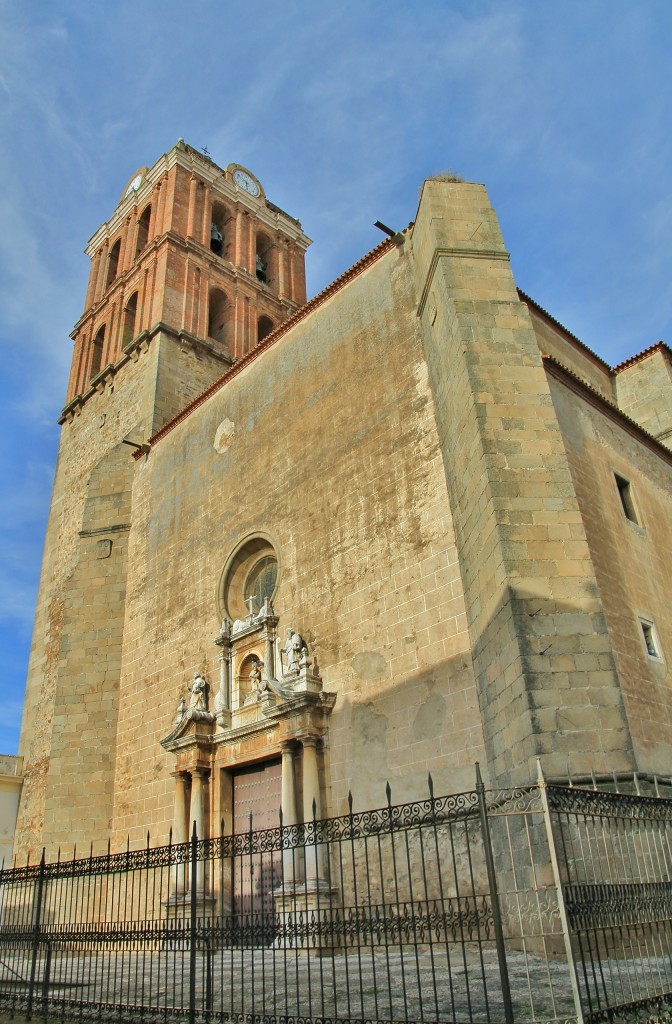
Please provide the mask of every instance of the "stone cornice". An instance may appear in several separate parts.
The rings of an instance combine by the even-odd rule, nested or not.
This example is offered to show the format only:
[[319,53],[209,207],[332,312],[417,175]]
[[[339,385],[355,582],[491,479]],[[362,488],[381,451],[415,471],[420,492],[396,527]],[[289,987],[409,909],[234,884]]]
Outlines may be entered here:
[[[202,747],[235,744],[252,736],[277,730],[282,722],[306,712],[319,711],[329,715],[337,699],[337,693],[321,691],[319,693],[301,692],[277,703],[262,708],[262,716],[256,720],[219,732],[185,732],[190,724],[189,711],[170,734],[160,741],[162,747],[170,752],[175,753],[196,746]],[[207,725],[210,719],[215,717],[207,713],[202,713],[202,724]],[[299,730],[294,738],[300,739],[302,734]]]
[[139,213],[150,200],[156,186],[163,176],[177,166],[192,174],[213,187],[229,205],[246,210],[272,231],[280,230],[304,251],[312,242],[304,233],[299,222],[263,196],[253,197],[227,179],[225,171],[211,160],[180,140],[173,148],[159,158],[145,174],[139,191],[121,199],[110,219],[102,224],[90,239],[85,251],[89,256],[93,256],[103,242],[120,231],[126,218],[135,212]]
[[164,244],[170,244],[200,262],[203,268],[207,267],[217,272],[230,274],[232,278],[238,280],[284,314],[289,310],[291,314],[298,308],[295,304],[280,298],[268,288],[261,287],[255,275],[245,269],[217,256],[195,239],[186,239],[172,231],[167,231],[151,241],[143,252],[140,260],[113,281],[105,291],[99,301],[85,310],[69,335],[73,340],[88,322],[98,320],[102,311],[123,294],[133,290],[127,286],[137,274],[139,279],[148,259],[153,256],[157,257]]
[[154,337],[159,333],[167,335],[180,343],[205,352],[219,360],[223,364],[231,366],[233,361],[218,351],[210,342],[184,330],[177,330],[160,320],[148,330],[142,332],[124,347],[122,356],[113,364],[109,364],[91,381],[87,390],[73,398],[63,409],[57,421],[61,425],[80,413],[83,406],[93,394],[103,392],[108,382],[112,380],[129,361],[137,359],[141,353],[147,350]]
[[504,250],[475,249],[464,247],[438,247],[434,252],[430,266],[428,270],[420,300],[418,304],[417,316],[421,318],[428,297],[439,262],[444,258],[477,259],[499,260],[509,262],[510,254]]
[[89,530],[84,529],[78,532],[81,538],[86,538],[111,533],[128,532],[131,528],[131,523],[123,523],[121,524],[116,524]]

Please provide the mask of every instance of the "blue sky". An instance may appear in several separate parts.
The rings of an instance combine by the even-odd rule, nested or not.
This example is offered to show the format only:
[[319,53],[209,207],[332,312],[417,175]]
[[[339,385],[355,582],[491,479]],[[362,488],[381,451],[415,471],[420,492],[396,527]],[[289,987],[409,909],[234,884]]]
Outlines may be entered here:
[[373,221],[403,228],[414,217],[420,183],[429,175],[450,169],[466,178],[485,183],[499,216],[518,284],[612,365],[662,338],[672,342],[672,275],[670,271],[672,132],[672,0],[359,0],[234,3],[229,0],[28,0],[0,0],[0,343],[2,354],[0,389],[0,649],[3,661],[0,709],[0,752],[15,752],[44,532],[71,351],[69,333],[82,311],[89,264],[81,250],[100,223],[111,215],[127,179],[182,138],[196,147],[206,146],[216,163],[240,162],[257,174],[271,200],[299,218],[314,243],[307,257],[309,298],[381,240]]

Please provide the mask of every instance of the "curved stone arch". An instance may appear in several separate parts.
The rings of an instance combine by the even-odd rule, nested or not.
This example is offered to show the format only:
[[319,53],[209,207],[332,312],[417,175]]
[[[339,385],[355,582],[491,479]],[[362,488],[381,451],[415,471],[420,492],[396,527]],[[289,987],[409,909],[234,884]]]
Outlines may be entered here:
[[268,599],[273,601],[277,593],[281,578],[281,563],[278,544],[273,536],[265,531],[256,531],[243,537],[230,553],[226,561],[218,583],[216,599],[218,613],[220,620],[227,617],[233,620],[245,618],[248,613],[248,609],[245,603],[245,585],[251,575],[264,559],[272,557],[276,559],[277,569],[274,588]]

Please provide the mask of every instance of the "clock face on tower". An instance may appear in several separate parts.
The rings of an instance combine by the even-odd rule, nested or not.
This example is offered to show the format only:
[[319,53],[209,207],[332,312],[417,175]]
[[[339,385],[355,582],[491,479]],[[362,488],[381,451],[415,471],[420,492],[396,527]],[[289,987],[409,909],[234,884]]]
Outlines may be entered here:
[[125,198],[133,192],[138,190],[141,184],[142,180],[142,174],[137,174],[128,186],[127,191],[126,189]]
[[236,185],[244,190],[254,197],[258,196],[260,191],[258,186],[252,177],[245,171],[238,169],[233,172],[232,176]]

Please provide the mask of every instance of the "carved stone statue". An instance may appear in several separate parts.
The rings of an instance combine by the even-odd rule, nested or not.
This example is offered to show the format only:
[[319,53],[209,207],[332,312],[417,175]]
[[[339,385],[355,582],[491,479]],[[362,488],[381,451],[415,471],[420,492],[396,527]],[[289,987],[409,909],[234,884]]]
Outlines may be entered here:
[[254,659],[251,670],[249,674],[249,680],[252,692],[258,695],[262,690],[262,674],[259,659]]
[[291,628],[287,627],[286,631],[285,652],[285,657],[286,661],[285,668],[285,673],[294,673],[299,671],[300,667],[301,653],[305,646],[302,637]]
[[181,722],[186,712],[187,708],[186,702],[183,695],[182,697],[181,695],[176,712],[175,725],[179,725]]
[[191,687],[191,694],[189,704],[189,708],[200,711],[207,711],[207,684],[204,678],[197,672],[194,676],[194,681]]

